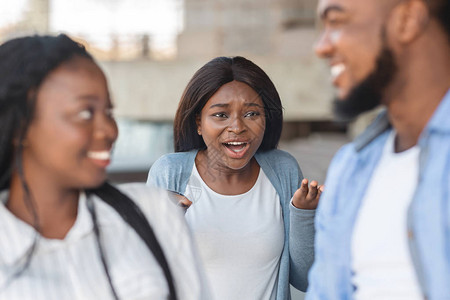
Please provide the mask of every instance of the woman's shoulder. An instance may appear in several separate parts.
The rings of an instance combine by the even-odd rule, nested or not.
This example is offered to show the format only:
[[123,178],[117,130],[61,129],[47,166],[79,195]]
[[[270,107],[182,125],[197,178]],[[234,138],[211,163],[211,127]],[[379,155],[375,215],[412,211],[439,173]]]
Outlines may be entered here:
[[157,159],[153,165],[162,164],[178,164],[185,161],[191,157],[192,155],[195,159],[195,155],[193,156],[194,152],[192,151],[188,151],[190,152],[181,152],[169,153],[162,156],[158,159]]
[[184,166],[192,164],[195,158],[197,151],[190,151],[186,152],[179,152],[166,154],[162,156],[152,164],[151,170],[155,170],[158,171],[166,169],[180,168]]
[[292,167],[298,168],[298,163],[296,159],[289,153],[285,151],[278,149],[272,149],[265,151],[257,152],[256,155],[257,160],[263,160],[269,164],[273,167],[278,167],[283,168],[291,166]]
[[149,203],[155,202],[159,203],[158,198],[166,196],[166,190],[155,187],[149,186],[142,182],[134,182],[130,183],[122,183],[114,186],[126,195],[135,202],[140,205],[141,202]]
[[297,161],[292,155],[285,151],[277,149],[273,149],[267,151],[261,152],[257,152],[255,156],[259,164],[269,178],[273,182],[271,183],[278,182],[282,177],[282,182],[286,180],[296,187],[298,186],[299,178],[300,180],[304,177]]
[[150,169],[147,180],[147,184],[172,190],[176,190],[180,187],[181,183],[187,181],[192,171],[197,151],[190,151],[188,152],[180,152],[167,154],[158,159],[152,166]]
[[166,222],[166,220],[171,218],[167,214],[172,215],[176,214],[180,216],[181,210],[178,206],[177,208],[174,198],[166,190],[151,186],[149,186],[144,183],[124,183],[116,186],[119,190],[130,198],[134,202],[138,205],[149,220],[149,221],[158,219],[158,222]]

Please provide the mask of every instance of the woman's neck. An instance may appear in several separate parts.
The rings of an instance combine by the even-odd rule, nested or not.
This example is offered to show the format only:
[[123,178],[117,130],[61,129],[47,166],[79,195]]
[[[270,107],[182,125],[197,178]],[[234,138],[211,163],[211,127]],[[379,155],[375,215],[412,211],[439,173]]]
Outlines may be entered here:
[[75,222],[78,211],[78,205],[79,191],[75,189],[59,189],[50,183],[49,184],[38,178],[33,178],[33,180],[27,180],[29,194],[26,193],[19,178],[16,174],[12,176],[9,195],[6,207],[18,218],[34,227],[37,225],[40,234],[46,238],[63,239],[72,227]]
[[244,193],[251,189],[254,185],[258,177],[260,168],[254,156],[245,167],[237,170],[228,168],[227,167],[216,162],[212,163],[209,162],[208,158],[203,151],[199,151],[195,160],[195,164],[200,175],[203,180],[211,189],[220,194],[227,195],[236,195]]

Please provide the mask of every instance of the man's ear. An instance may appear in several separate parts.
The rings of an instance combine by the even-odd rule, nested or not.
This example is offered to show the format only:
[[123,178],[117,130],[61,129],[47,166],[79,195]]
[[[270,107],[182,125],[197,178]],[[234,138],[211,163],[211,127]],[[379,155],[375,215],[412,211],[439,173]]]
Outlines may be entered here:
[[408,0],[400,3],[394,10],[392,14],[393,22],[391,29],[393,30],[396,39],[401,43],[409,43],[413,41],[422,34],[426,27],[429,21],[430,16],[429,14],[429,10],[424,0]]

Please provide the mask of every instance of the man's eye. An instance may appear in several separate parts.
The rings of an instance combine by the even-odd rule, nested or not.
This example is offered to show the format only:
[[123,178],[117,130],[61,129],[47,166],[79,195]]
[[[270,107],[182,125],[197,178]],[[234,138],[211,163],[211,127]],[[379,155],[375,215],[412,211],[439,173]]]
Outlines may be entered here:
[[83,110],[78,113],[78,117],[82,120],[88,120],[92,119],[93,115],[93,111],[90,109],[85,109]]
[[110,108],[105,109],[105,114],[109,117],[113,117],[114,115],[114,110],[111,106]]
[[331,26],[339,26],[343,24],[345,22],[346,18],[342,16],[331,16],[326,19],[326,25]]
[[327,24],[329,27],[334,28],[335,28],[341,25],[343,23],[339,20],[330,20]]

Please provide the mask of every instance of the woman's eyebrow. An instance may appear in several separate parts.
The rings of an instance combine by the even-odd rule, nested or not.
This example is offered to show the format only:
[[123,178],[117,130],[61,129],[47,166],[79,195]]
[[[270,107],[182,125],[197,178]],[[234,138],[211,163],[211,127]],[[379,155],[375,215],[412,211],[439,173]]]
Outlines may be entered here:
[[[211,110],[211,108],[220,107],[227,107],[230,105],[226,103],[216,103],[218,104],[214,104],[209,107]],[[259,104],[254,102],[245,102],[244,105],[247,106],[254,106],[262,108],[264,107]]]
[[248,102],[244,104],[247,106],[254,106],[257,107],[262,108],[264,107],[260,105],[260,104],[252,102]]
[[[100,99],[97,95],[85,94],[84,95],[80,95],[75,98],[76,101],[85,102],[95,103],[103,99]],[[106,100],[109,106],[113,106],[112,102],[109,96],[105,99]]]
[[230,105],[226,103],[217,103],[219,104],[214,104],[209,107],[209,108],[220,107],[227,107]]
[[82,95],[80,95],[75,98],[77,100],[81,101],[85,101],[94,102],[98,100],[98,97],[94,95],[86,94]]

